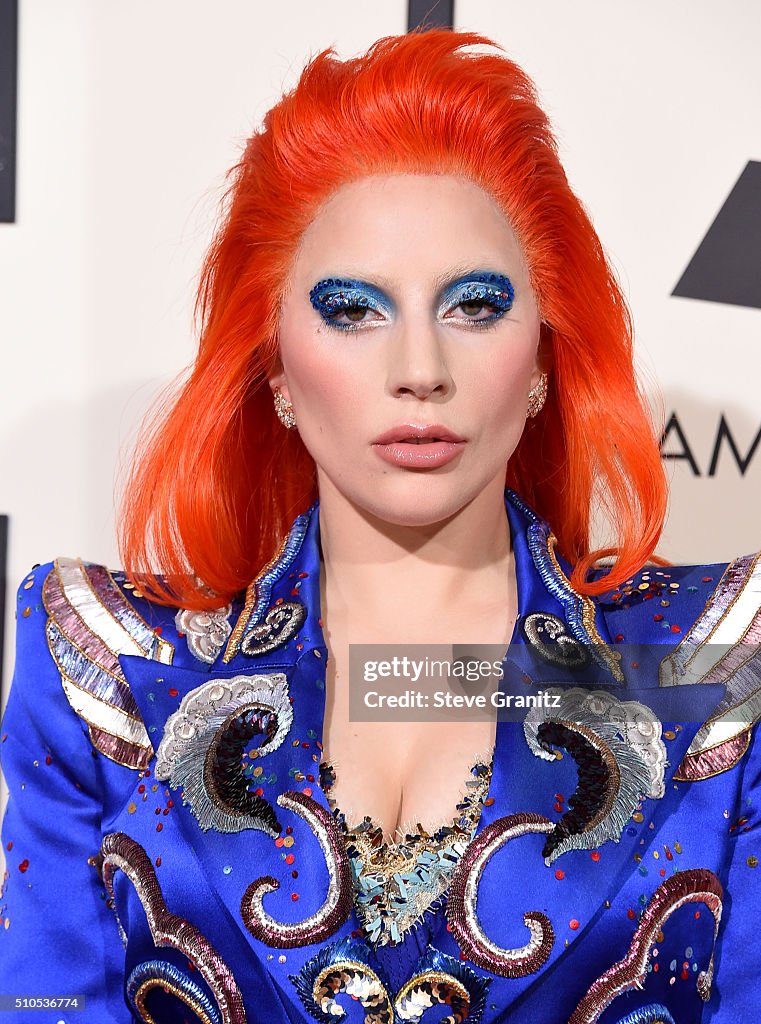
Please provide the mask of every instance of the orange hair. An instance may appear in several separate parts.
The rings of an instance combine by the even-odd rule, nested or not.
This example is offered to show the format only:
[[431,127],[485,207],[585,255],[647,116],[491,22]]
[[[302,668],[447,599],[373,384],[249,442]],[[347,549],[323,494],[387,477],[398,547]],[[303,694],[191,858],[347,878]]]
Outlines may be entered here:
[[[189,378],[173,402],[159,409],[136,451],[124,495],[119,542],[127,572],[156,600],[198,608],[218,606],[245,587],[276,549],[294,516],[317,498],[315,465],[296,432],[285,430],[276,418],[267,381],[276,364],[279,307],[300,238],[322,203],[343,184],[375,173],[448,173],[470,179],[496,198],[522,245],[553,360],[547,401],[539,416],[529,421],[508,466],[506,482],[553,525],[560,551],[575,567],[571,582],[584,594],[599,593],[625,580],[650,557],[661,534],[667,504],[667,486],[656,435],[633,368],[632,326],[628,307],[588,215],[568,184],[549,123],[527,74],[499,53],[464,49],[475,44],[501,49],[478,33],[434,30],[381,38],[361,57],[340,61],[330,47],[306,65],[296,86],[269,111],[232,171],[224,216],[203,268],[197,302],[201,329],[200,348]],[[617,547],[590,552],[590,514],[593,501],[603,503]],[[589,583],[588,572],[597,558],[613,551],[618,558],[606,578]],[[164,574],[163,582],[147,575],[155,569]]]

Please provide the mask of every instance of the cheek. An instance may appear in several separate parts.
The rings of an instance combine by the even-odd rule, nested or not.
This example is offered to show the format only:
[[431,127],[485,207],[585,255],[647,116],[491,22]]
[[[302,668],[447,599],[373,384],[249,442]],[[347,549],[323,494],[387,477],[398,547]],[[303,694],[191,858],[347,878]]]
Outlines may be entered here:
[[336,425],[341,421],[355,417],[357,409],[361,408],[367,385],[367,368],[356,353],[342,351],[342,344],[350,345],[353,339],[338,338],[335,343],[321,333],[302,331],[298,337],[290,336],[282,346],[281,353],[292,399],[296,408],[300,424],[306,429],[314,425]]
[[471,392],[471,400],[475,402],[489,420],[504,427],[514,421],[520,424],[524,422],[525,408],[535,363],[535,350],[531,345],[511,346],[492,354],[490,358],[483,361]]

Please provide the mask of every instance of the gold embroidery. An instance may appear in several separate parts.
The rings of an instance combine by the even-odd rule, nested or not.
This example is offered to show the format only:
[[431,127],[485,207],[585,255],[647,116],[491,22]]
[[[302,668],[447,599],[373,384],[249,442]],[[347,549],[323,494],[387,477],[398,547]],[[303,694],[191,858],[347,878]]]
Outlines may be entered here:
[[417,823],[418,832],[400,831],[402,838],[389,842],[384,839],[382,827],[367,816],[360,822],[350,826],[329,791],[335,779],[335,771],[328,761],[320,764],[321,784],[343,835],[344,843],[351,863],[355,894],[355,907],[369,941],[376,945],[396,944],[406,932],[414,927],[437,899],[446,892],[455,868],[476,830],[491,781],[491,764],[485,765],[479,757],[471,767],[471,775],[454,817],[430,833]]

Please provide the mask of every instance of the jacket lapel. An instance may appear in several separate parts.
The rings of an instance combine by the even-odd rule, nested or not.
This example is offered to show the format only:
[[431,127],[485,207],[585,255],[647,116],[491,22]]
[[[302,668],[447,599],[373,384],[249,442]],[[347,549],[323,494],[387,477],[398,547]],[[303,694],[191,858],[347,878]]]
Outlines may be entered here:
[[[661,797],[638,800],[610,838],[588,848],[574,845],[546,864],[547,828],[555,826],[574,807],[571,801],[580,786],[579,766],[569,750],[556,745],[563,758],[542,760],[531,751],[523,724],[514,720],[498,721],[491,786],[473,842],[492,833],[493,854],[483,867],[475,901],[457,900],[431,941],[436,947],[457,957],[461,948],[471,960],[479,953],[478,931],[503,951],[527,950],[512,957],[486,957],[481,965],[495,976],[490,989],[490,1001],[515,1008],[529,998],[539,980],[546,980],[547,972],[558,973],[556,992],[573,992],[579,983],[578,963],[568,952],[584,942],[633,875],[640,880],[639,865],[648,858],[661,821],[674,813],[683,789],[671,780],[697,728],[697,722],[659,722],[660,744],[653,738],[652,751],[661,746],[665,764]],[[548,527],[515,495],[507,491],[506,501],[515,557],[518,591],[518,618],[510,652],[513,668],[540,688],[566,691],[580,685],[606,691],[617,701],[657,705],[657,657],[646,688],[641,687],[642,674],[631,674],[631,657],[619,657],[598,604],[575,593],[569,583],[570,568],[554,551],[554,539]],[[610,949],[598,928],[590,940],[603,970],[609,965]],[[532,953],[530,924],[523,915],[536,916],[545,941]],[[579,667],[576,648],[565,637],[593,649],[593,658]],[[628,769],[626,749],[620,743],[613,755],[624,775]],[[548,1020],[558,1020],[558,1004],[553,1001]],[[563,651],[552,650],[548,629]],[[539,823],[521,820],[532,815],[539,816]],[[499,835],[511,837],[500,846],[496,840]]]
[[[291,976],[323,945],[362,935],[355,912],[334,915],[329,936],[320,936],[320,924],[338,869],[325,855],[329,805],[318,781],[325,710],[325,669],[327,654],[320,619],[320,561],[318,504],[296,520],[279,553],[251,585],[229,639],[212,665],[184,669],[126,656],[120,659],[156,751],[169,721],[199,687],[217,681],[228,686],[241,677],[283,680],[292,720],[282,741],[263,756],[247,759],[245,773],[273,817],[259,807],[262,822],[270,821],[271,835],[259,827],[232,832],[203,830],[192,806],[172,818],[234,928],[239,928],[260,959],[265,959],[285,1002],[294,997]],[[565,950],[580,944],[646,855],[656,831],[654,817],[672,814],[680,789],[671,779],[698,725],[663,723],[668,764],[663,781],[667,798],[647,798],[639,803],[616,837],[590,849],[574,845],[547,866],[543,853],[549,832],[567,813],[579,782],[577,763],[566,748],[561,759],[542,760],[530,749],[521,721],[498,721],[491,787],[474,838],[498,834],[511,816],[535,815],[549,823],[543,829],[522,823],[484,867],[471,913],[485,936],[501,950],[521,950],[531,936],[523,914],[543,914],[554,932],[546,950],[510,978],[493,970],[492,995],[511,1004],[524,1000],[545,971],[563,970]],[[539,687],[574,687],[584,646],[594,654],[586,670],[620,701],[638,700],[597,605],[575,593],[568,582],[569,567],[556,555],[550,529],[510,490],[505,500],[516,563],[519,608],[509,659]],[[299,924],[312,918],[315,939],[304,945],[274,947],[241,923],[241,906],[252,882],[263,877],[275,878],[279,888],[263,894],[261,906],[276,922],[298,934]],[[425,938],[437,949],[459,959],[464,932],[441,914],[427,925]],[[295,793],[315,811],[306,817],[292,799],[277,803],[284,793]],[[420,934],[408,941],[410,964],[422,953]],[[382,974],[382,954],[370,959]],[[283,830],[272,829],[272,817]]]

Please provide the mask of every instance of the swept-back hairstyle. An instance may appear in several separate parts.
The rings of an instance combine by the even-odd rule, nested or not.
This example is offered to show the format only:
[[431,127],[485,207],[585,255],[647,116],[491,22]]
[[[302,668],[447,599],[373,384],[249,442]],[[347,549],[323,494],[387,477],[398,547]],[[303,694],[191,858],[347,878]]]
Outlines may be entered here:
[[[340,61],[331,47],[309,61],[296,85],[267,114],[232,171],[223,219],[203,266],[197,302],[201,331],[200,348],[189,378],[174,399],[160,407],[137,448],[125,490],[119,540],[125,567],[143,589],[158,600],[198,608],[217,607],[243,588],[273,555],[293,517],[316,498],[316,468],[296,431],[286,431],[276,418],[267,379],[276,366],[279,307],[300,238],[322,203],[343,184],[376,173],[446,173],[470,179],[495,197],[522,245],[552,356],[549,393],[544,409],[527,426],[507,469],[506,482],[554,526],[560,552],[575,565],[572,583],[588,595],[621,583],[652,554],[663,527],[668,494],[655,431],[633,369],[632,326],[628,308],[587,213],[570,188],[558,156],[556,143],[530,78],[481,34],[435,29],[379,39],[363,56]],[[590,551],[592,503],[606,511],[616,547]],[[599,556],[613,552],[618,556],[607,578],[589,582],[588,571]]]

